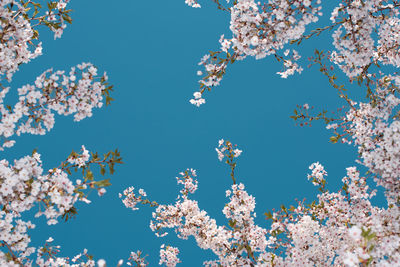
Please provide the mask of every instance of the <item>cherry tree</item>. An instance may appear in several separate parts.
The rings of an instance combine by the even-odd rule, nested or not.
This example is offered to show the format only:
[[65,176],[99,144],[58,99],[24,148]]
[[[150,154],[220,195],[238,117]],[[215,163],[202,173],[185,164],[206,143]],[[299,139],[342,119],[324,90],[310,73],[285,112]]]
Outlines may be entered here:
[[[190,102],[198,107],[206,102],[203,96],[221,83],[229,65],[250,57],[260,59],[270,56],[283,64],[283,69],[276,73],[283,78],[303,72],[300,61],[301,55],[294,48],[309,39],[317,39],[323,32],[331,32],[333,47],[325,51],[315,50],[314,55],[309,55],[309,66],[316,66],[345,102],[345,107],[331,117],[327,116],[327,111],[316,112],[308,104],[298,105],[292,117],[299,125],[309,125],[319,120],[325,123],[327,129],[333,131],[332,143],[342,142],[358,147],[358,155],[354,163],[346,169],[347,175],[342,178],[343,186],[338,192],[330,192],[326,185],[327,172],[319,162],[312,163],[307,177],[320,191],[315,202],[300,201],[288,208],[282,206],[279,211],[265,213],[267,219],[272,222],[268,230],[255,224],[255,201],[235,175],[236,161],[241,152],[229,141],[220,140],[216,149],[218,158],[228,164],[231,170],[232,186],[226,192],[227,202],[222,211],[227,220],[227,226],[220,226],[190,196],[198,187],[196,170],[188,169],[180,174],[176,181],[183,186],[174,204],[161,204],[148,197],[143,189],[128,188],[120,195],[126,207],[137,211],[139,203],[155,208],[150,226],[157,236],[162,237],[169,233],[168,229],[173,229],[179,239],[187,239],[192,235],[200,248],[211,250],[216,257],[203,263],[208,266],[400,266],[400,159],[399,96],[400,80],[396,70],[399,65],[399,12],[400,2],[376,0],[340,1],[334,9],[323,11],[320,0],[272,0],[261,2],[250,0],[213,0],[219,10],[230,14],[230,37],[220,36],[220,50],[205,55],[198,64],[205,69],[198,71],[200,85]],[[174,267],[179,261],[177,248],[162,245],[160,262]],[[356,84],[365,90],[365,100],[357,102],[348,96],[345,84]],[[380,189],[386,197],[386,205],[382,207],[372,205],[371,200],[376,194]],[[324,11],[329,14],[331,23],[317,28],[311,28],[323,15]],[[138,267],[147,265],[139,252],[132,256]],[[196,0],[185,0],[186,5],[200,9],[201,3]],[[347,78],[339,83],[337,71],[343,72]]]
[[[227,221],[226,225],[218,225],[192,196],[199,186],[196,170],[187,169],[179,174],[176,182],[182,187],[174,204],[163,204],[148,195],[143,189],[127,188],[119,196],[126,207],[136,211],[141,204],[154,208],[150,228],[160,239],[173,231],[181,240],[193,237],[199,247],[213,252],[215,257],[203,263],[208,266],[400,266],[400,147],[399,96],[400,80],[395,68],[399,68],[400,25],[399,12],[400,2],[377,0],[340,1],[333,10],[323,10],[321,0],[270,0],[262,2],[251,0],[213,0],[219,10],[230,15],[230,36],[221,35],[220,49],[204,56],[198,65],[205,67],[199,71],[199,86],[190,102],[198,107],[205,103],[204,95],[221,83],[229,65],[253,57],[257,59],[271,57],[284,65],[276,73],[283,78],[307,71],[302,66],[301,55],[295,48],[310,39],[318,39],[323,32],[331,32],[333,45],[330,50],[315,52],[306,64],[318,68],[345,103],[345,107],[331,117],[324,110],[317,112],[308,104],[299,104],[291,118],[300,125],[308,125],[321,120],[332,133],[330,140],[356,146],[358,150],[356,160],[346,169],[347,175],[342,178],[343,186],[338,192],[331,192],[327,187],[327,172],[319,162],[312,163],[307,178],[320,191],[315,202],[298,201],[290,207],[282,206],[279,211],[264,213],[271,225],[268,229],[255,224],[255,200],[235,172],[242,151],[231,142],[223,139],[219,140],[216,149],[217,158],[228,165],[232,184],[226,191],[227,202],[222,212]],[[75,122],[92,116],[93,110],[111,102],[111,90],[106,73],[99,75],[96,67],[89,63],[81,63],[67,71],[46,70],[34,81],[16,90],[19,97],[14,105],[4,103],[14,75],[20,66],[41,55],[40,28],[49,28],[58,39],[71,21],[67,0],[51,1],[46,5],[29,0],[24,1],[0,0],[1,24],[0,47],[0,111],[2,115],[0,123],[1,150],[14,146],[16,136],[23,134],[45,134],[53,128],[56,115],[73,115]],[[96,266],[105,266],[105,259],[95,261],[86,250],[72,258],[58,256],[60,249],[51,237],[40,247],[31,246],[28,230],[35,227],[34,223],[22,219],[22,214],[37,208],[36,217],[45,216],[49,226],[77,215],[76,205],[79,201],[90,203],[87,190],[94,189],[102,196],[110,184],[109,179],[100,180],[94,177],[96,166],[104,176],[107,168],[112,175],[115,164],[122,163],[119,151],[111,151],[101,156],[97,153],[90,153],[83,145],[79,151],[71,153],[59,166],[47,171],[43,170],[40,154],[36,151],[11,163],[4,159],[0,161],[1,241],[0,262],[1,266]],[[167,266],[176,266],[179,262],[179,248],[161,241],[158,262]],[[353,83],[365,90],[365,100],[356,102],[348,96],[346,86]],[[126,264],[142,266],[148,265],[144,251],[131,252]],[[387,203],[382,207],[373,205],[371,201],[378,189],[383,192]],[[314,28],[324,12],[329,14],[331,23]],[[184,0],[189,7],[200,8],[202,3],[197,0]],[[69,177],[73,171],[82,173],[82,178],[76,181]],[[337,78],[340,70],[347,77],[341,81]]]
[[[14,137],[24,134],[44,135],[54,127],[56,114],[68,116],[72,114],[76,122],[93,115],[93,108],[100,108],[111,101],[110,93],[113,87],[107,84],[108,77],[106,73],[98,75],[98,69],[90,63],[81,63],[67,71],[46,70],[32,82],[17,89],[18,101],[13,105],[6,104],[6,96],[11,90],[11,84],[14,73],[18,71],[20,65],[28,63],[42,54],[42,45],[39,38],[39,28],[47,28],[54,32],[54,38],[60,38],[71,18],[67,0],[53,1],[47,3],[40,3],[29,0],[25,1],[1,0],[0,9],[0,110],[1,116],[0,127],[1,151],[15,145]],[[0,266],[58,266],[76,263],[81,265],[94,266],[95,262],[86,250],[72,259],[57,256],[60,247],[52,244],[53,238],[49,238],[43,246],[37,248],[30,245],[31,240],[28,231],[36,226],[33,222],[24,220],[23,215],[31,210],[37,210],[35,217],[45,216],[49,225],[57,224],[61,220],[67,220],[77,214],[76,203],[81,202],[91,203],[87,197],[90,190],[96,190],[100,196],[106,192],[105,187],[110,185],[109,179],[98,179],[93,176],[97,167],[104,176],[107,168],[112,175],[115,164],[122,163],[118,150],[108,152],[102,156],[97,153],[90,153],[83,145],[78,152],[73,152],[57,167],[44,171],[42,165],[41,156],[37,151],[11,162],[5,159],[0,160],[0,247]],[[69,177],[74,172],[81,172],[82,179],[73,180]]]

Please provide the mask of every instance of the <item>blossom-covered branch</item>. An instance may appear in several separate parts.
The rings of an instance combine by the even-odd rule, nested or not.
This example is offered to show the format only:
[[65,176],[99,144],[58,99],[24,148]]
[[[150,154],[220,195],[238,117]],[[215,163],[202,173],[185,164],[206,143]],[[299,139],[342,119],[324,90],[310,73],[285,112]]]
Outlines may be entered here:
[[98,76],[96,67],[89,63],[83,63],[71,68],[70,72],[48,70],[36,78],[34,85],[26,85],[18,89],[19,101],[12,107],[4,104],[4,98],[9,91],[9,87],[4,87],[0,93],[0,112],[2,116],[0,123],[0,136],[3,147],[11,147],[16,141],[8,139],[15,134],[20,135],[24,133],[37,134],[43,135],[54,127],[55,119],[55,113],[66,116],[70,115],[74,115],[74,121],[79,121],[87,117],[91,117],[93,108],[102,108],[104,100],[108,105],[112,99],[109,95],[113,88],[107,84],[108,77],[105,72],[101,77]]
[[[0,200],[1,210],[0,214],[1,230],[1,244],[6,250],[0,252],[0,265],[19,264],[27,264],[32,260],[28,257],[37,249],[28,246],[31,240],[26,230],[36,227],[32,222],[22,220],[22,214],[37,207],[38,211],[34,217],[45,216],[49,225],[58,223],[59,216],[67,220],[77,214],[76,202],[81,201],[89,203],[88,197],[91,190],[96,190],[101,197],[106,192],[104,188],[110,185],[109,179],[96,180],[92,170],[95,165],[99,166],[102,174],[105,175],[105,166],[108,165],[110,173],[114,173],[114,165],[122,162],[118,151],[111,151],[100,158],[96,152],[91,154],[83,145],[80,153],[72,152],[64,162],[58,167],[51,169],[47,172],[43,172],[41,157],[37,152],[14,161],[13,166],[6,160],[0,161]],[[82,173],[82,179],[72,180],[68,176],[73,171]],[[43,254],[43,248],[38,250],[39,254]]]

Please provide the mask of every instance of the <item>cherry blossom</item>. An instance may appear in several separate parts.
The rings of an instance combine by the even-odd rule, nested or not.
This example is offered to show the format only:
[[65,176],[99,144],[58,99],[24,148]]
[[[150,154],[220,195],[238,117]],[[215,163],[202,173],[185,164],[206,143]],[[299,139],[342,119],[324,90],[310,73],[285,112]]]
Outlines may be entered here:
[[66,22],[71,23],[71,19],[69,15],[70,10],[65,9],[70,0],[63,0],[53,1],[47,7],[49,11],[42,12],[43,9],[40,4],[33,1],[26,1],[26,2],[11,0],[0,0],[0,15],[2,19],[0,23],[1,34],[0,39],[0,51],[2,51],[0,55],[0,78],[6,77],[9,82],[12,78],[13,74],[18,70],[19,65],[27,63],[42,54],[42,43],[38,41],[39,33],[36,27],[44,25],[54,32],[54,38],[60,38],[66,26]]
[[5,87],[0,94],[0,112],[2,116],[0,123],[0,137],[3,142],[3,147],[11,147],[15,141],[8,139],[15,134],[19,135],[26,133],[43,135],[54,127],[55,121],[55,113],[66,116],[70,115],[74,115],[74,121],[79,121],[87,117],[91,117],[93,113],[93,108],[99,108],[103,106],[104,95],[106,98],[106,104],[110,99],[109,94],[111,87],[107,85],[107,76],[105,72],[102,77],[97,77],[97,69],[91,63],[82,63],[72,68],[68,74],[63,71],[58,71],[48,70],[36,78],[35,85],[26,85],[18,89],[19,100],[12,108],[4,104],[4,98],[11,88]]
[[[174,229],[179,238],[186,239],[192,235],[200,248],[211,250],[217,258],[203,263],[207,266],[308,266],[314,265],[325,266],[357,266],[362,263],[383,266],[394,266],[400,264],[400,237],[398,231],[400,215],[400,207],[389,202],[386,208],[374,207],[370,201],[377,192],[370,189],[366,182],[366,177],[362,177],[356,167],[347,167],[347,176],[343,178],[343,188],[337,192],[329,192],[325,187],[325,178],[328,174],[320,163],[313,163],[310,167],[312,174],[308,175],[308,179],[313,178],[312,182],[321,189],[317,202],[310,205],[301,202],[289,209],[283,206],[281,211],[265,214],[273,221],[269,230],[255,224],[255,198],[247,193],[243,184],[234,183],[226,193],[229,200],[222,211],[228,221],[228,226],[218,226],[215,220],[209,217],[206,211],[200,209],[198,202],[189,198],[189,193],[195,193],[186,188],[197,188],[196,171],[189,169],[182,173],[177,183],[185,186],[175,204],[164,205],[141,197],[142,195],[134,196],[135,202],[156,207],[150,227],[160,237],[166,236],[166,229]],[[219,146],[231,146],[231,142],[220,139]],[[161,250],[162,260],[167,252]],[[132,198],[132,194],[127,194],[127,199]],[[125,206],[130,207],[128,203],[124,198]],[[284,254],[274,254],[277,250]],[[226,163],[231,166],[229,159]],[[233,158],[232,154],[226,156]]]
[[[219,37],[219,51],[207,53],[199,62],[205,71],[198,71],[200,86],[189,103],[199,106],[205,103],[204,92],[220,84],[230,64],[251,57],[260,59],[271,56],[283,64],[283,70],[276,72],[283,78],[304,71],[300,64],[301,55],[290,45],[298,45],[327,31],[332,31],[332,47],[325,51],[317,50],[309,59],[312,66],[316,65],[346,104],[330,117],[323,111],[314,116],[309,104],[298,105],[293,119],[305,121],[303,125],[319,120],[327,123],[326,128],[335,134],[329,139],[333,143],[340,142],[356,146],[357,150],[356,160],[347,168],[340,190],[331,191],[328,187],[327,171],[319,162],[311,163],[307,177],[319,191],[314,202],[296,201],[291,206],[264,213],[271,225],[256,225],[256,200],[238,178],[235,172],[242,150],[228,140],[220,139],[216,148],[218,160],[228,165],[232,182],[225,192],[226,202],[221,212],[227,221],[221,225],[193,198],[200,184],[196,170],[190,168],[180,173],[176,180],[181,189],[173,203],[165,204],[152,200],[145,190],[128,187],[119,196],[126,208],[137,211],[140,205],[147,205],[154,209],[149,229],[160,239],[171,233],[184,240],[193,237],[198,247],[212,252],[215,256],[203,264],[210,266],[400,266],[400,95],[400,76],[393,70],[400,66],[400,37],[399,1],[369,0],[341,1],[328,13],[331,21],[327,25],[306,31],[323,16],[321,0],[268,0],[263,3],[252,0],[214,1],[219,9],[230,14],[229,34]],[[13,105],[6,105],[6,97],[11,88],[8,84],[19,67],[42,54],[42,47],[37,26],[47,26],[59,39],[70,20],[67,0],[51,1],[46,9],[34,1],[0,0],[0,77],[2,81],[0,95],[0,127],[1,149],[12,147],[16,141],[11,139],[24,133],[45,134],[55,126],[55,115],[73,115],[75,122],[92,116],[94,108],[100,108],[111,101],[107,74],[98,75],[98,69],[90,63],[79,64],[68,72],[47,70],[32,83],[17,89],[18,101]],[[94,189],[100,197],[106,193],[105,187],[110,185],[109,179],[98,180],[91,169],[96,165],[104,176],[106,164],[111,175],[114,171],[114,165],[122,162],[118,151],[112,151],[102,156],[90,152],[82,145],[80,152],[73,152],[57,167],[44,171],[40,154],[35,151],[12,162],[5,159],[0,160],[0,266],[106,266],[106,259],[94,260],[87,250],[71,258],[59,256],[61,249],[50,236],[42,246],[32,247],[29,231],[36,225],[24,215],[37,209],[35,217],[45,217],[49,225],[57,224],[61,219],[67,220],[76,215],[78,202],[92,203],[88,198],[88,189]],[[179,248],[161,243],[159,265],[176,266],[179,262]],[[356,101],[348,96],[345,86],[333,72],[336,68],[343,72],[348,82],[359,85],[366,93],[366,97]],[[148,263],[142,251],[130,252],[126,264],[146,267]],[[377,207],[373,201],[379,189],[384,194],[386,203]],[[185,0],[186,5],[196,8],[200,7],[198,0]],[[83,174],[80,179],[71,178],[73,170]],[[120,260],[116,266],[124,265],[124,260]]]
[[[60,167],[54,168],[44,173],[39,153],[35,152],[30,156],[26,156],[17,160],[12,164],[4,159],[0,161],[0,204],[2,208],[0,215],[0,243],[8,250],[6,254],[1,251],[0,262],[12,262],[16,264],[22,264],[29,263],[31,254],[38,250],[36,263],[41,266],[55,265],[65,262],[64,258],[57,258],[41,259],[41,253],[46,249],[50,249],[45,247],[37,249],[29,246],[31,240],[28,234],[28,230],[36,226],[30,221],[23,221],[22,214],[38,206],[35,217],[45,216],[49,225],[57,224],[61,216],[65,221],[77,213],[75,205],[79,201],[89,203],[86,191],[90,188],[99,190],[110,184],[108,179],[95,181],[90,166],[106,164],[113,164],[122,162],[118,153],[112,152],[112,156],[107,155],[101,160],[96,153],[91,154],[93,159],[89,159],[89,152],[83,145],[81,153],[72,152],[65,162],[61,163]],[[73,169],[80,169],[84,175],[83,181],[79,179],[75,181],[70,179],[69,175]],[[53,239],[49,238],[47,242],[51,243]]]
[[162,265],[164,262],[167,267],[175,267],[180,261],[178,257],[177,256],[179,253],[179,249],[169,246],[165,246],[164,243],[161,247],[160,252],[160,260],[159,264]]
[[[219,8],[230,13],[231,19],[229,28],[232,34],[232,38],[226,38],[223,34],[219,41],[221,45],[221,51],[213,52],[204,56],[201,60],[199,64],[204,66],[206,75],[200,81],[200,91],[195,93],[195,98],[189,101],[198,107],[206,101],[198,101],[206,90],[210,90],[213,86],[218,86],[229,65],[237,60],[242,60],[249,56],[261,59],[273,55],[284,63],[285,71],[279,73],[283,79],[296,72],[301,73],[302,69],[296,62],[301,56],[293,49],[292,58],[285,60],[277,54],[285,45],[302,37],[305,32],[305,27],[309,24],[318,21],[318,17],[322,15],[321,11],[321,0],[307,1],[294,0],[290,1],[272,0],[265,4],[251,0],[238,0],[231,3],[230,7],[223,7],[219,1],[215,1]],[[285,52],[286,57],[289,52]]]

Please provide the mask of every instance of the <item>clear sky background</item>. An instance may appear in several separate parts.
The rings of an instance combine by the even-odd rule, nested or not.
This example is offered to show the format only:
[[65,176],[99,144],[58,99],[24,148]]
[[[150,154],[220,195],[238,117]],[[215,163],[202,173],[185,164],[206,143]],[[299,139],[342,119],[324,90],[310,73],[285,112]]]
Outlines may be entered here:
[[[152,266],[159,264],[159,246],[163,243],[179,247],[182,266],[199,266],[205,260],[216,259],[211,253],[196,247],[194,239],[180,241],[172,233],[165,238],[157,238],[148,227],[152,209],[144,207],[134,212],[124,207],[117,195],[129,186],[145,189],[149,196],[160,203],[173,203],[179,191],[175,178],[180,171],[190,168],[198,170],[199,189],[193,197],[221,225],[227,225],[221,211],[227,201],[224,194],[231,184],[228,166],[218,161],[215,148],[220,137],[229,140],[243,150],[237,169],[237,178],[256,199],[257,223],[267,228],[263,213],[283,205],[295,204],[294,198],[314,200],[317,190],[307,179],[310,163],[320,161],[328,172],[328,187],[333,190],[338,189],[346,167],[353,166],[356,155],[355,149],[347,145],[329,143],[330,132],[322,124],[316,123],[311,127],[298,127],[290,118],[296,105],[305,103],[332,111],[344,104],[324,76],[315,68],[308,69],[303,60],[304,73],[283,80],[275,73],[283,69],[272,57],[257,61],[251,58],[230,66],[222,84],[206,95],[206,104],[198,108],[189,103],[192,93],[198,89],[197,63],[204,54],[219,47],[218,40],[223,32],[229,37],[229,16],[215,7],[209,0],[203,1],[201,10],[187,7],[183,0],[165,1],[135,1],[75,0],[71,2],[73,24],[68,26],[62,38],[54,41],[51,32],[41,31],[44,55],[25,66],[15,75],[12,85],[15,90],[25,84],[34,82],[34,78],[49,68],[67,70],[80,62],[92,62],[102,71],[107,71],[110,83],[114,85],[113,102],[111,106],[96,110],[93,117],[75,124],[72,117],[57,117],[55,128],[45,136],[23,136],[17,139],[16,146],[3,153],[10,160],[30,154],[35,147],[41,155],[46,170],[56,166],[73,150],[79,150],[82,143],[91,151],[106,152],[118,147],[125,163],[117,167],[106,196],[100,198],[93,192],[90,205],[79,203],[79,213],[76,219],[49,227],[40,220],[37,229],[31,231],[34,245],[42,245],[50,235],[55,239],[54,244],[61,245],[63,256],[74,256],[85,248],[98,259],[103,258],[113,267],[119,259],[128,259],[130,251],[143,250]],[[300,51],[305,58],[311,54],[314,48],[325,49],[331,46],[330,33],[307,42]],[[77,173],[72,179],[81,178]]]

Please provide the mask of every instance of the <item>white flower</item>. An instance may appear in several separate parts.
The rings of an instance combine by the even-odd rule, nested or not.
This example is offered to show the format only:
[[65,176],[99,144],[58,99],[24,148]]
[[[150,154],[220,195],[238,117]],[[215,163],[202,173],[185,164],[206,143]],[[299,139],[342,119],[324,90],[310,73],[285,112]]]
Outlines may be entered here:
[[348,230],[350,236],[353,240],[357,241],[361,239],[361,235],[362,231],[359,227],[355,226],[352,226],[349,230],[349,232]]
[[103,259],[99,259],[97,262],[98,267],[105,267],[106,265],[106,261]]

